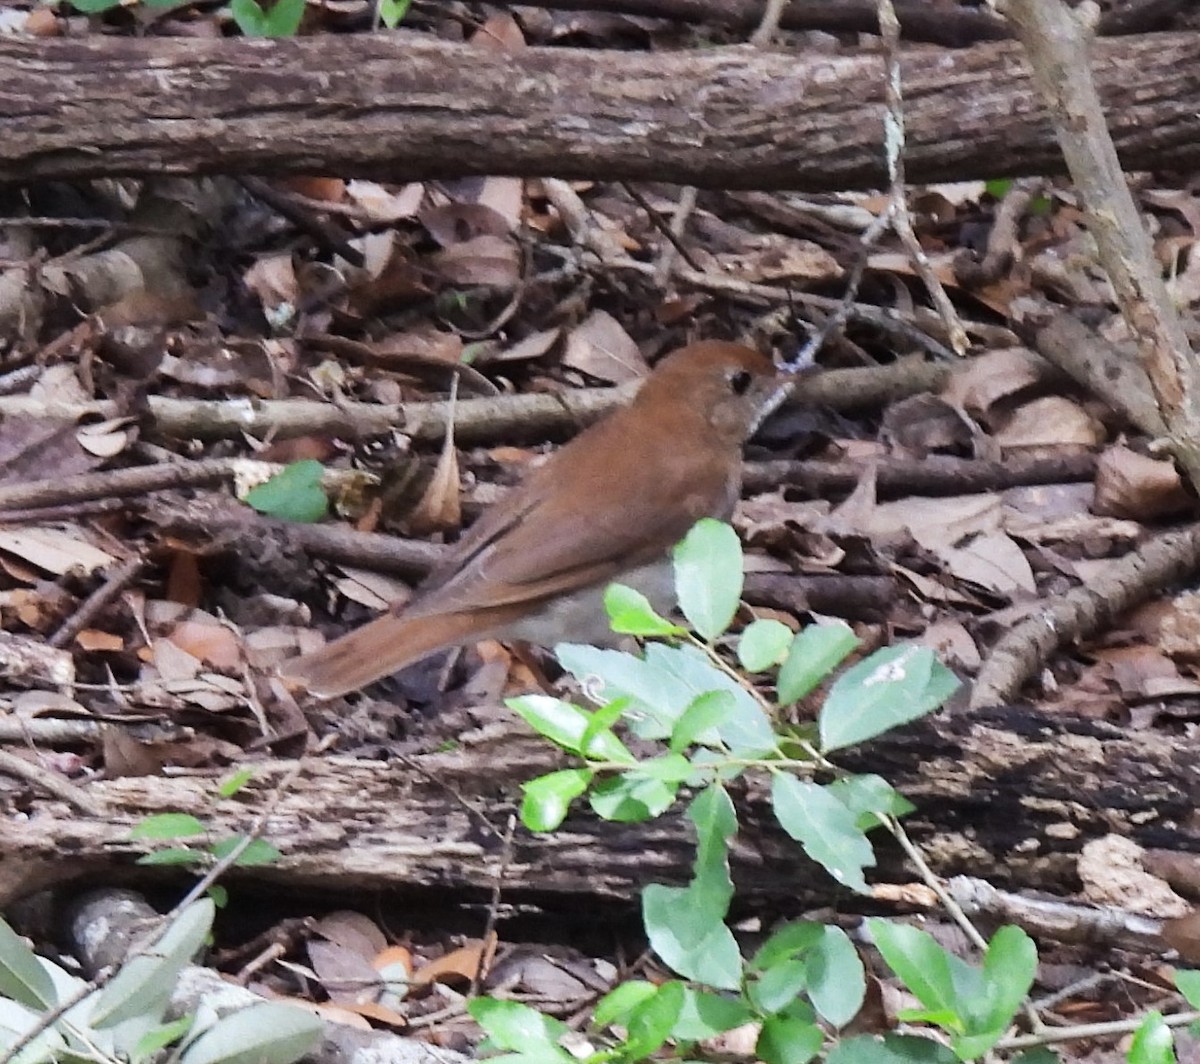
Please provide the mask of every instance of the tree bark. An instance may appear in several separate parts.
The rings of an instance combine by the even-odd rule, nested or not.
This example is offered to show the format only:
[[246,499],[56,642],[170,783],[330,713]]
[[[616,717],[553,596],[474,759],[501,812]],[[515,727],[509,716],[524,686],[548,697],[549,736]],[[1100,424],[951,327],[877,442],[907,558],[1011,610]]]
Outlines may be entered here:
[[[815,56],[742,47],[655,54],[539,48],[504,54],[403,33],[268,40],[137,39],[94,37],[34,42],[0,37],[0,117],[5,139],[0,181],[155,173],[328,173],[403,181],[479,174],[668,181],[707,187],[830,190],[886,185],[882,161],[884,64],[878,55]],[[906,52],[902,64],[906,101],[908,178],[916,183],[1062,171],[1062,158],[1018,45],[1004,41],[953,52],[922,48]],[[1124,167],[1134,169],[1184,168],[1200,160],[1200,35],[1162,34],[1095,42],[1094,71]]]
[[[270,808],[263,835],[285,855],[274,865],[231,871],[231,881],[350,893],[402,889],[462,901],[485,899],[500,876],[506,902],[527,901],[562,913],[587,902],[629,903],[648,882],[685,882],[694,858],[692,829],[678,808],[646,825],[612,824],[577,810],[559,831],[537,836],[517,827],[508,857],[501,835],[518,802],[520,782],[563,765],[548,747],[513,723],[497,723],[463,738],[457,750],[386,763],[327,756],[310,758],[271,808],[273,785],[294,763],[263,763],[253,783],[230,800],[216,797],[216,776],[125,778],[88,784],[88,795],[107,809],[103,816],[85,818],[56,800],[37,798],[0,833],[0,905],[55,883],[163,876],[163,869],[133,869],[132,861],[152,844],[129,842],[130,829],[150,813],[190,812],[210,827],[212,839],[245,832],[255,816]],[[1200,846],[1200,829],[1193,815],[1200,770],[1192,751],[1163,734],[1010,707],[980,712],[949,713],[904,729],[840,758],[853,771],[880,773],[919,807],[905,823],[938,874],[984,877],[998,887],[1033,888],[1061,894],[1077,889],[1076,858],[1086,841],[1113,832],[1153,847],[1194,853]],[[845,903],[844,892],[776,826],[762,787],[752,784],[735,794],[741,827],[732,852],[732,870],[742,900],[792,905]],[[887,836],[875,833],[879,862],[869,879],[904,883],[916,878]]]

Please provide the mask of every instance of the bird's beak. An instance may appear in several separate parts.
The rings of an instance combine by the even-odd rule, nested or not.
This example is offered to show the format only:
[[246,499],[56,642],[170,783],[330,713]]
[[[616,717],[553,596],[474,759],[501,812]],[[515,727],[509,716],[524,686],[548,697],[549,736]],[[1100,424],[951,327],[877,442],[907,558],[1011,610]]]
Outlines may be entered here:
[[788,398],[795,389],[798,383],[797,379],[793,377],[783,377],[772,380],[761,398],[754,415],[748,436],[752,436],[757,431],[770,415],[776,411]]

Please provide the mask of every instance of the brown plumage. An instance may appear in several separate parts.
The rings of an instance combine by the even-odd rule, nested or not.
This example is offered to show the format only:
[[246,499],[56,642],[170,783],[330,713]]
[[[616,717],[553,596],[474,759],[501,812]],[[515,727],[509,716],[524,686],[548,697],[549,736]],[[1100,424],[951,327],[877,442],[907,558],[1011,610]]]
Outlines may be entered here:
[[669,600],[670,574],[662,559],[701,516],[729,517],[740,491],[741,444],[784,394],[771,362],[756,351],[731,343],[707,340],[673,352],[656,367],[631,404],[592,425],[531,473],[471,527],[405,603],[316,652],[284,662],[280,673],[318,696],[331,697],[360,687],[444,647],[499,636],[547,645],[562,641],[598,641],[607,630],[601,599],[604,587],[617,577],[641,587],[653,600]]

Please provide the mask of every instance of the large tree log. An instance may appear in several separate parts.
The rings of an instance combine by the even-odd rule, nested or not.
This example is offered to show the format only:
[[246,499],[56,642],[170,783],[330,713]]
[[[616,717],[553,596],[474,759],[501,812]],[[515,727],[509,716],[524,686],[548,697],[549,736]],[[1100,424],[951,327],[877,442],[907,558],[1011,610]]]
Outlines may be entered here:
[[[5,143],[0,179],[71,178],[130,173],[328,172],[398,181],[479,174],[671,181],[708,187],[828,190],[883,185],[883,61],[878,55],[818,56],[743,48],[652,54],[536,48],[505,55],[403,33],[277,40],[119,39],[101,37],[33,42],[0,37],[0,121]],[[902,66],[907,105],[907,173],[916,182],[1062,171],[1061,157],[1017,44],[994,43],[956,52],[921,49],[906,52]],[[1200,160],[1200,34],[1162,34],[1096,42],[1095,73],[1123,163],[1133,169],[1183,168]]]
[[[611,824],[578,812],[557,832],[535,836],[518,827],[507,864],[501,834],[519,796],[518,783],[558,765],[545,744],[528,736],[519,726],[500,723],[465,738],[459,749],[386,764],[333,757],[309,759],[270,811],[263,834],[285,854],[279,864],[231,872],[233,879],[349,893],[383,889],[418,889],[461,900],[485,898],[503,867],[504,897],[568,910],[584,899],[626,902],[648,883],[686,881],[694,855],[689,824],[677,810],[646,825]],[[1193,752],[1161,734],[1011,708],[978,713],[949,714],[900,731],[846,759],[856,771],[879,771],[919,806],[908,827],[938,873],[984,876],[998,886],[1031,887],[1062,893],[1077,888],[1076,857],[1087,840],[1116,832],[1151,846],[1193,852],[1200,848],[1200,829],[1193,816],[1200,771]],[[62,880],[128,879],[133,859],[148,847],[128,840],[131,827],[147,815],[167,811],[191,812],[211,827],[213,837],[244,832],[255,815],[270,807],[273,783],[295,763],[263,765],[258,781],[229,801],[216,798],[216,779],[205,776],[127,778],[90,784],[87,792],[107,809],[103,816],[84,817],[53,800],[35,799],[25,816],[9,816],[0,834],[0,903]],[[741,828],[733,853],[733,870],[742,898],[812,905],[836,899],[843,892],[776,827],[761,791],[739,797]],[[905,883],[914,877],[885,837],[877,840],[880,860],[874,879]]]

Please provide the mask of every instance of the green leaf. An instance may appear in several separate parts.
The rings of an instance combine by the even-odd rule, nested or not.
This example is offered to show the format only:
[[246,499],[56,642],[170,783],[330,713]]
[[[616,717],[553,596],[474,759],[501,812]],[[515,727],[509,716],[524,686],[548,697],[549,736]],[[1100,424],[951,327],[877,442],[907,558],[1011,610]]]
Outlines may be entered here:
[[743,999],[687,988],[684,1003],[671,1034],[675,1040],[696,1041],[712,1037],[740,1026],[754,1018],[752,1011]]
[[999,928],[990,939],[983,961],[982,972],[986,985],[979,1006],[970,1009],[972,1032],[976,1034],[995,1032],[997,1040],[1008,1027],[1031,989],[1036,974],[1038,961],[1036,944],[1020,927],[1007,925]]
[[865,999],[866,983],[863,964],[848,935],[839,927],[827,925],[822,928],[822,934],[814,949],[805,958],[808,971],[808,996],[819,1015],[835,1028],[844,1026],[859,1013]]
[[670,750],[678,752],[695,743],[719,743],[719,729],[732,719],[737,710],[736,700],[728,690],[716,690],[701,695],[694,699],[674,725],[670,738]]
[[887,815],[898,817],[906,815],[914,810],[914,806],[881,777],[871,774],[840,778],[829,784],[828,789],[855,814],[857,826],[866,831],[878,826],[880,816]]
[[723,923],[733,891],[728,866],[728,840],[736,830],[736,815],[727,792],[714,784],[700,793],[689,806],[688,815],[696,826],[698,841],[694,880],[684,889],[651,884],[643,892],[643,920],[650,943],[666,964],[685,977],[719,989],[738,989],[742,968],[740,952],[731,931]]
[[601,757],[603,749],[616,737],[612,735],[612,728],[620,720],[626,704],[625,700],[618,699],[592,712],[578,744],[579,754],[586,758]]
[[642,892],[643,921],[651,946],[666,965],[685,977],[719,989],[736,990],[741,978],[741,959],[737,943],[731,931],[722,922],[692,903],[692,896],[687,888],[673,888],[651,883]]
[[871,918],[867,922],[872,939],[889,967],[928,1010],[958,1016],[961,1003],[952,970],[952,964],[958,960],[941,947],[930,935],[909,925]]
[[770,1016],[764,1021],[756,1046],[756,1056],[767,1064],[806,1064],[818,1054],[824,1045],[824,1035],[820,1027],[812,1022],[786,1016]]
[[[593,714],[568,702],[543,695],[530,695],[506,700],[506,705],[514,710],[537,732],[569,752],[582,756],[581,743],[593,719]],[[633,765],[638,761],[612,732],[601,732],[590,745],[589,756],[613,762]]]
[[794,921],[784,925],[772,934],[756,952],[750,963],[751,970],[756,971],[764,970],[807,951],[817,945],[823,934],[824,925],[808,921]]
[[253,0],[232,0],[230,7],[231,15],[243,34],[250,37],[273,37],[294,35],[299,27],[305,8],[305,0],[279,0],[266,12]]
[[673,552],[676,589],[680,608],[694,629],[706,640],[713,641],[727,630],[738,608],[743,583],[741,546],[736,533],[730,525],[706,517],[696,523]]
[[34,953],[4,920],[0,919],[0,995],[35,1010],[49,1009],[56,1005],[57,997],[52,979]]
[[[271,864],[279,860],[282,855],[276,847],[261,838],[252,839],[234,863],[239,867],[253,867]],[[218,860],[223,859],[242,842],[243,836],[234,836],[215,842],[210,848],[211,854]]]
[[635,589],[619,583],[612,583],[604,591],[604,606],[610,621],[610,626],[615,633],[631,635],[643,638],[672,636],[686,634],[686,629],[671,622],[657,613],[645,595]]
[[229,897],[228,891],[221,883],[214,883],[207,889],[206,893],[218,910],[224,909],[228,905]]
[[998,178],[985,181],[985,192],[997,200],[1004,198],[1012,187],[1014,182],[1012,178]]
[[255,1004],[223,1017],[189,1044],[181,1056],[181,1064],[290,1064],[318,1045],[324,1030],[320,1017],[301,1008],[274,1002]]
[[[309,459],[292,463],[264,483],[249,490],[243,500],[256,511],[279,519],[300,523],[312,523],[324,517],[328,510],[328,500],[320,485],[324,470],[320,462]],[[265,20],[262,32],[249,33],[238,14],[239,9],[252,8],[262,18],[262,12],[253,0],[232,0],[231,11],[235,19],[248,36],[277,36],[282,34],[267,32]],[[277,11],[294,6],[298,2],[301,14],[305,0],[279,0],[266,19],[272,19]]]
[[210,933],[215,909],[210,899],[201,899],[191,904],[174,919],[148,952],[129,959],[101,993],[92,1011],[91,1025],[99,1028],[110,1027],[136,1016],[149,1015],[160,1017],[168,1001],[179,973],[205,943]]
[[757,982],[749,988],[749,997],[758,1011],[765,1014],[778,1013],[793,1003],[808,984],[808,966],[803,960],[784,960],[766,969]]
[[1177,970],[1174,974],[1175,985],[1186,1001],[1194,1009],[1200,1008],[1200,970]]
[[104,12],[119,5],[123,0],[71,0],[71,6],[80,12],[86,14],[96,14]]
[[703,743],[724,742],[736,756],[750,757],[774,750],[776,741],[773,727],[759,703],[734,678],[715,667],[703,650],[690,644],[674,647],[654,642],[646,647],[644,659],[615,650],[604,650],[577,644],[560,644],[554,649],[561,664],[591,690],[598,680],[603,686],[603,697],[607,701],[625,697],[630,701],[623,715],[635,734],[642,739],[668,739],[680,718],[697,697],[715,691],[728,691],[738,709],[720,726],[718,736],[704,733],[697,738]]
[[219,796],[228,799],[237,794],[254,776],[254,770],[250,768],[243,768],[235,772],[220,783],[217,790]]
[[597,1027],[601,1028],[616,1024],[624,1024],[633,1009],[657,993],[657,986],[649,982],[638,980],[631,980],[620,984],[602,998],[595,1006],[592,1016],[592,1023]]
[[381,0],[379,8],[380,19],[388,29],[394,29],[403,19],[411,6],[411,0]]
[[855,815],[827,788],[784,773],[776,773],[773,779],[772,802],[776,818],[785,831],[799,842],[808,856],[823,866],[835,880],[860,893],[869,893],[862,869],[876,864],[871,843],[857,826]]
[[640,823],[664,813],[674,803],[679,783],[671,783],[642,773],[636,769],[630,769],[617,776],[602,780],[594,785],[589,796],[589,804],[598,815],[607,820],[622,823]]
[[1062,1064],[1061,1059],[1056,1051],[1045,1046],[1019,1052],[1012,1059],[1011,1064]]
[[173,847],[155,851],[137,858],[136,864],[147,866],[194,866],[206,864],[210,861],[210,857],[207,853],[197,850],[181,847]]
[[522,785],[524,795],[520,812],[522,823],[531,830],[540,832],[551,831],[560,826],[568,813],[571,802],[586,791],[592,780],[594,773],[585,769],[569,769],[542,775]]
[[1173,1035],[1171,1029],[1167,1026],[1161,1013],[1157,1011],[1151,1011],[1145,1017],[1134,1034],[1126,1059],[1129,1064],[1176,1064]]
[[685,991],[683,984],[677,981],[670,981],[657,988],[655,994],[633,1009],[625,1025],[627,1030],[624,1051],[629,1058],[635,1060],[648,1057],[662,1047],[669,1037],[680,1015],[684,1003]]
[[777,682],[778,703],[788,705],[806,696],[834,670],[860,642],[850,627],[842,622],[806,626],[794,639],[781,668]]
[[145,1060],[160,1050],[180,1040],[190,1031],[195,1017],[189,1014],[169,1023],[157,1025],[139,1038],[131,1055],[134,1061]]
[[171,839],[205,834],[207,829],[201,821],[192,815],[181,813],[164,813],[146,817],[134,826],[129,835],[130,840],[149,839]]
[[883,648],[846,671],[833,685],[818,717],[822,748],[826,751],[836,750],[874,737],[892,728],[923,716],[945,702],[959,685],[951,672],[939,663],[930,649],[909,644]]
[[566,1024],[520,1003],[483,997],[469,1001],[467,1011],[486,1033],[490,1041],[500,1048],[511,1051],[522,1051],[537,1047],[549,1049],[566,1056],[557,1044],[570,1030]]
[[915,1036],[889,1034],[882,1039],[872,1036],[861,1036],[841,1041],[827,1056],[824,1064],[958,1064],[958,1057],[947,1047],[929,1039]]
[[739,638],[737,649],[739,663],[747,672],[760,672],[778,664],[785,659],[793,639],[793,632],[784,623],[771,619],[759,619],[746,626]]

